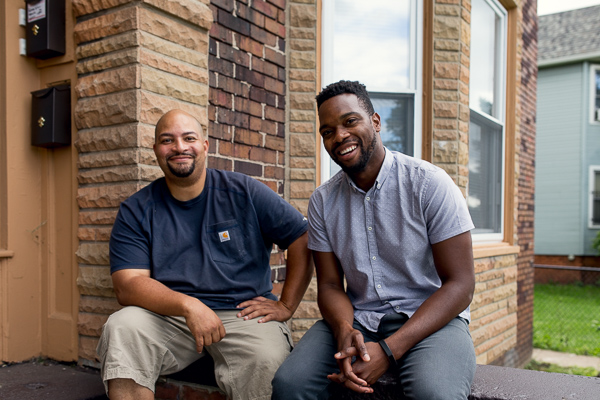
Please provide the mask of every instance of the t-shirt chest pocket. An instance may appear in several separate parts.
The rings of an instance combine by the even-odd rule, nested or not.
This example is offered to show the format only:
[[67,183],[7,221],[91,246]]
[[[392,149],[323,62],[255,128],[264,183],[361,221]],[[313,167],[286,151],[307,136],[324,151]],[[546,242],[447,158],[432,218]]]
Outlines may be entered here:
[[236,220],[231,220],[206,226],[209,246],[213,261],[223,263],[232,263],[243,259],[245,255],[245,251],[243,246],[244,240],[242,229]]

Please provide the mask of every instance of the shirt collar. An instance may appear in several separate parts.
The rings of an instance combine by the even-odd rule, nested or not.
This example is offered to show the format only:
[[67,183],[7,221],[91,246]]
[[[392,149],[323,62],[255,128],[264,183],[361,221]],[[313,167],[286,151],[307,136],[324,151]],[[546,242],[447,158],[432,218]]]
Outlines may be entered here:
[[[392,167],[394,162],[394,158],[391,152],[384,146],[385,155],[384,160],[377,176],[374,186],[378,189],[380,189],[384,183]],[[358,191],[363,192],[362,189],[358,188],[354,182],[347,173],[343,172],[345,176],[347,182],[353,189]]]

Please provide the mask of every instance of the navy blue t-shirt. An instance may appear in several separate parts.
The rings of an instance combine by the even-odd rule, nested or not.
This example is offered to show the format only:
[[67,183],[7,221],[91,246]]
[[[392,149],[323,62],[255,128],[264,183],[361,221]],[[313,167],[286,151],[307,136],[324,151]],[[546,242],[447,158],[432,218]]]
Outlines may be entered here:
[[229,309],[246,300],[259,296],[276,299],[272,292],[271,273],[269,261],[273,243],[285,249],[308,229],[306,219],[293,207],[265,185],[243,174],[225,171],[207,169],[205,188],[198,198],[183,202],[177,200],[170,194],[164,178],[158,179],[132,196],[122,203],[112,230],[110,242],[110,255],[111,273],[124,269],[150,269],[152,277],[174,290],[197,298],[209,307],[215,309]]

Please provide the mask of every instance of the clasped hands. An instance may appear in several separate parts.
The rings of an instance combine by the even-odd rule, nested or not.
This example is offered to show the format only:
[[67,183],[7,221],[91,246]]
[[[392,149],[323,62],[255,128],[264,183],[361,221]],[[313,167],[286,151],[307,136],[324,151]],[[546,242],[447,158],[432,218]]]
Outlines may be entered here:
[[[343,385],[354,391],[361,393],[373,393],[372,385],[386,372],[389,367],[389,361],[380,345],[376,342],[369,342],[365,343],[363,336],[358,330],[353,330],[338,341],[341,350],[334,355],[340,369],[340,373],[334,373],[327,376],[330,380]],[[353,357],[356,357],[354,363],[351,362]]]

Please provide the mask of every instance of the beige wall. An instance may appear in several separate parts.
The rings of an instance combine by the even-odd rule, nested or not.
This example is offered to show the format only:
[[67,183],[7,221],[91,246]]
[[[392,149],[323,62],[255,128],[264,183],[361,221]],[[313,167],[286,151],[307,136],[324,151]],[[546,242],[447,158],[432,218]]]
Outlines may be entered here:
[[73,51],[68,52],[66,56],[42,62],[19,55],[19,38],[25,37],[25,28],[18,26],[18,7],[24,8],[24,2],[7,1],[0,4],[0,36],[3,42],[0,47],[3,56],[0,60],[0,89],[3,99],[0,103],[0,176],[0,198],[2,202],[0,216],[0,359],[4,361],[19,361],[34,356],[45,355],[62,360],[76,360],[76,312],[78,304],[78,294],[75,283],[76,269],[74,254],[76,246],[74,189],[75,152],[73,147],[48,150],[30,146],[31,91],[45,88],[56,82],[70,81],[74,77]]

